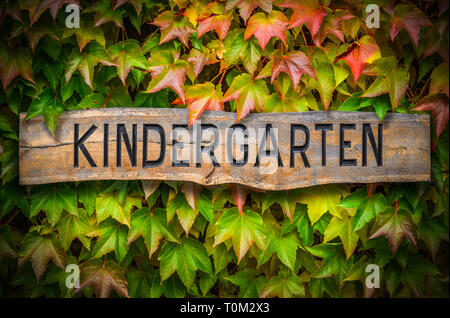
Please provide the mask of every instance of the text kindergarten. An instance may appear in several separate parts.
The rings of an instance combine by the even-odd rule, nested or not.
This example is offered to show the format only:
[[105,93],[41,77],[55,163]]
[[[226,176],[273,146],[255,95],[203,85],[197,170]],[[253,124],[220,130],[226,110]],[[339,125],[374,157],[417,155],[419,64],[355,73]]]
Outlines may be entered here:
[[430,179],[430,154],[429,115],[388,114],[382,123],[375,113],[359,112],[308,112],[273,114],[250,114],[237,124],[235,113],[221,112],[205,112],[193,126],[188,127],[188,111],[184,109],[132,108],[108,108],[66,112],[61,116],[54,136],[47,130],[43,117],[38,117],[25,121],[21,113],[19,150],[20,162],[19,167],[20,183],[26,184],[105,179],[144,179],[190,181],[206,185],[228,183],[237,183],[268,190],[280,190],[328,183],[359,182],[363,183],[380,182],[426,181]]

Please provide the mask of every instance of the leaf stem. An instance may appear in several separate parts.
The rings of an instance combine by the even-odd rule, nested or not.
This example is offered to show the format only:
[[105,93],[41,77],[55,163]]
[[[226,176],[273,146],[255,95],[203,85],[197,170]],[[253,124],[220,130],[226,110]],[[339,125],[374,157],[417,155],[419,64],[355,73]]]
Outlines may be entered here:
[[430,81],[431,81],[431,77],[429,77],[422,87],[421,91],[420,91],[418,100],[420,100],[422,97]]
[[[223,78],[223,76],[227,69],[228,71],[229,67],[228,67],[224,69],[214,76],[214,78],[212,78],[210,82],[214,82],[214,80],[216,80],[221,74]],[[220,85],[220,83],[222,79],[221,79],[219,83]]]
[[414,94],[411,90],[409,86],[407,89],[407,92],[409,92],[410,100],[412,100],[412,103],[415,104],[416,104],[414,97]]
[[12,220],[12,219],[22,210],[19,210],[17,211],[3,224],[8,225]]
[[222,297],[222,293],[223,293],[225,287],[222,287],[218,295],[218,298],[221,298]]
[[412,104],[415,104],[415,102],[411,95],[410,94],[408,90],[406,90],[406,94],[408,98]]
[[226,68],[222,73],[222,75],[219,81],[218,85],[221,85],[223,79],[226,72]]
[[108,103],[112,93],[112,89],[110,90],[104,105],[103,106],[104,109],[106,107]]

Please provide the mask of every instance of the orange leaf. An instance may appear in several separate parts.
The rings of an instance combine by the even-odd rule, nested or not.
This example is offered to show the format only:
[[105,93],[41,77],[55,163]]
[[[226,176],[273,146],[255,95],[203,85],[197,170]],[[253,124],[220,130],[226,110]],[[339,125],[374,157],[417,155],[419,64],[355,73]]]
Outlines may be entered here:
[[185,95],[183,87],[188,67],[188,63],[186,61],[178,59],[178,54],[173,54],[172,52],[164,51],[160,51],[151,56],[149,63],[149,68],[151,72],[152,79],[148,86],[147,90],[144,92],[150,93],[154,93],[168,87],[172,88],[179,96],[184,105],[185,101]]
[[363,36],[359,41],[351,44],[345,52],[340,55],[336,57],[334,63],[341,59],[346,61],[349,65],[354,79],[355,85],[363,70],[364,66],[368,63],[372,63],[375,59],[381,58],[380,50],[378,46],[373,38],[369,36]]
[[170,11],[166,11],[157,16],[151,24],[160,27],[161,35],[160,44],[167,42],[173,39],[177,38],[187,47],[189,47],[188,40],[191,33],[195,32],[195,30],[187,18],[183,16],[179,16],[175,17],[174,13]]
[[188,104],[189,114],[189,127],[193,124],[205,110],[218,111],[223,111],[224,109],[221,85],[218,85],[217,88],[210,82],[208,82],[203,84],[199,84],[189,87],[186,92],[186,103]]
[[247,27],[245,31],[244,38],[246,40],[250,38],[253,34],[255,36],[264,52],[266,45],[272,37],[279,38],[286,46],[286,26],[288,25],[288,21],[282,12],[278,11],[272,11],[272,13],[268,15],[261,12],[257,13],[252,16],[248,22]]
[[198,30],[197,29],[198,34],[198,38],[204,34],[210,31],[215,30],[218,35],[220,40],[223,40],[226,36],[229,30],[231,23],[231,16],[227,14],[225,15],[214,15],[199,21]]

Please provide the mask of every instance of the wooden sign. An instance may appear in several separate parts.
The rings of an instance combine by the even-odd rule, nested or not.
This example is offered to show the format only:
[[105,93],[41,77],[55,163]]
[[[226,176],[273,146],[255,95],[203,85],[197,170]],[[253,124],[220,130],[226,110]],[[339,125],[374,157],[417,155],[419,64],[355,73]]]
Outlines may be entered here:
[[54,137],[48,130],[41,116],[24,121],[25,113],[20,115],[19,172],[20,184],[37,184],[72,181],[108,179],[136,179],[190,181],[205,185],[236,183],[267,190],[282,190],[331,183],[358,183],[424,181],[430,181],[430,120],[428,115],[396,114],[387,114],[382,123],[375,113],[361,112],[321,112],[273,113],[249,114],[236,124],[236,114],[227,112],[204,112],[194,126],[188,127],[188,109],[138,108],[106,108],[65,112],[60,118]]

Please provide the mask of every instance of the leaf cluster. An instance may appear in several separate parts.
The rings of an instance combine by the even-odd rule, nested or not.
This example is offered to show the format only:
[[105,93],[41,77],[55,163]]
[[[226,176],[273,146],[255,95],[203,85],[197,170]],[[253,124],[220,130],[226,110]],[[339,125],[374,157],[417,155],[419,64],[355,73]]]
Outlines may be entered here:
[[[112,0],[22,0],[0,2],[0,253],[0,297],[109,297],[363,297],[448,297],[448,222],[449,218],[448,143],[449,136],[448,5],[445,1],[376,1],[380,9],[380,28],[370,28],[366,23],[368,1],[282,0]],[[25,187],[18,185],[18,114],[25,111],[27,120],[41,114],[53,135],[63,111],[101,107],[188,107],[190,126],[207,110],[237,112],[237,122],[250,112],[345,111],[375,111],[382,121],[388,112],[408,113],[431,112],[433,122],[432,183],[330,185],[279,192],[263,192],[236,185],[204,187],[189,182],[128,181],[99,181]],[[78,264],[82,273],[80,289],[67,289],[65,265]],[[365,286],[366,265],[378,264],[381,276],[381,288],[372,290]],[[70,4],[80,5],[80,28],[67,28],[65,7]]]

